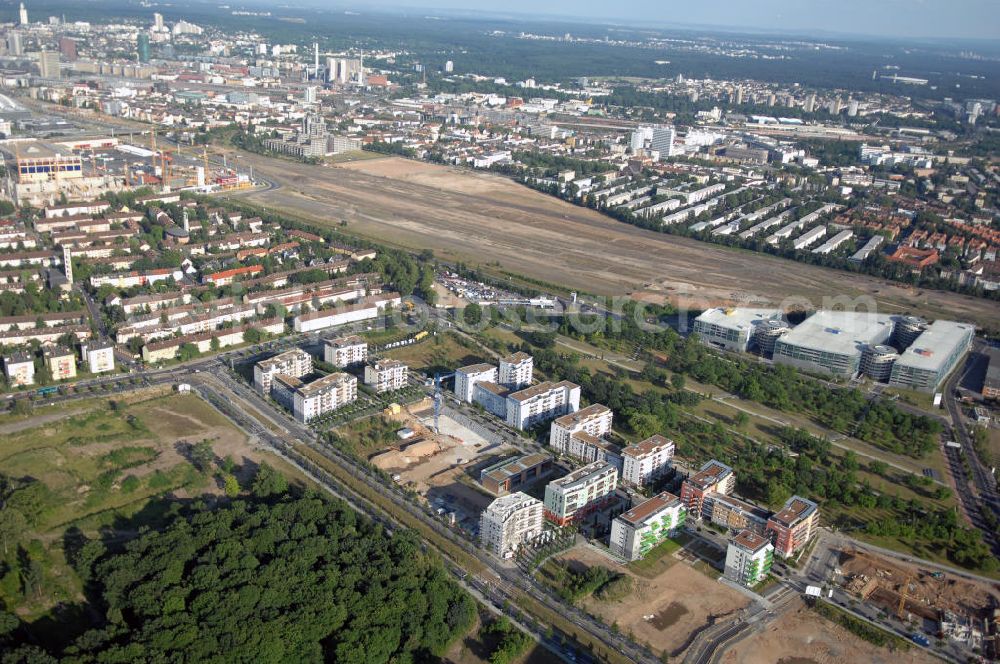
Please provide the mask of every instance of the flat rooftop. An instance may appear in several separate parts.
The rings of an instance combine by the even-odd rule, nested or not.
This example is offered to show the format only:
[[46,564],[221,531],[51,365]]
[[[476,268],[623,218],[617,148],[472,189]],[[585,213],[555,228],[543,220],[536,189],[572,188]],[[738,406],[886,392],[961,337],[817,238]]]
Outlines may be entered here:
[[715,484],[727,476],[732,473],[732,469],[728,466],[716,460],[711,460],[704,465],[698,472],[686,480],[703,489]]
[[884,341],[891,334],[893,323],[892,316],[863,312],[819,311],[788,332],[779,340],[779,344],[788,344],[793,346],[843,355],[859,354],[863,346]]
[[663,492],[634,507],[622,514],[620,518],[633,525],[640,525],[651,516],[669,508],[680,506],[680,499],[676,496],[668,492]]
[[726,308],[720,307],[707,310],[694,320],[703,323],[715,325],[726,328],[742,330],[751,329],[760,322],[773,319],[784,320],[783,312],[778,309],[756,308]]
[[265,370],[282,363],[298,360],[304,360],[309,359],[309,354],[303,350],[298,348],[294,348],[267,359],[263,360],[258,363]]
[[817,504],[814,502],[799,496],[794,496],[787,501],[782,509],[770,518],[785,526],[791,526],[815,513],[818,508]]
[[577,388],[577,385],[568,381],[561,381],[557,383],[546,381],[510,394],[509,397],[518,401],[525,401],[547,393],[547,392],[558,389],[570,389]]
[[524,352],[519,351],[512,354],[504,358],[502,358],[501,362],[512,364],[517,364],[524,361],[532,359],[532,356]]
[[300,387],[299,392],[305,396],[310,396],[326,389],[333,389],[338,388],[345,384],[357,380],[352,375],[341,372],[326,375]]
[[576,483],[594,476],[601,475],[609,471],[615,471],[614,466],[607,462],[599,461],[587,465],[549,483],[558,487],[565,487]]
[[325,345],[337,348],[342,348],[364,344],[366,344],[365,340],[358,336],[353,335],[338,338],[325,340]]
[[571,428],[593,418],[602,416],[611,411],[608,407],[601,404],[592,404],[577,411],[560,417],[553,421],[564,428]]
[[621,454],[635,458],[640,458],[652,453],[654,453],[666,447],[674,447],[674,442],[659,434],[654,435],[638,443],[631,444],[624,449]]
[[502,482],[510,477],[519,475],[526,470],[542,465],[552,459],[549,455],[541,454],[531,454],[520,457],[504,461],[497,465],[483,471],[483,477],[488,477],[498,482]]
[[770,543],[769,539],[750,530],[744,530],[732,539],[733,543],[740,547],[755,553]]
[[941,370],[952,355],[956,351],[962,346],[967,346],[975,333],[974,325],[942,320],[938,320],[928,326],[900,356],[896,362],[897,366],[909,367],[917,370],[936,371]]
[[459,368],[457,371],[464,374],[476,374],[488,372],[496,369],[496,366],[488,363],[479,363],[470,365]]

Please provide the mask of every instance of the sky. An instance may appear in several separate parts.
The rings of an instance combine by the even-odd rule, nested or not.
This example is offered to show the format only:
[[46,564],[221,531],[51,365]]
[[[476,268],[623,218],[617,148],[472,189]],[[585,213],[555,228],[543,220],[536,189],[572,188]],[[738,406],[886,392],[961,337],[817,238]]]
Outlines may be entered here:
[[367,0],[362,4],[368,8],[434,8],[453,10],[516,13],[579,20],[603,19],[632,25],[655,24],[659,27],[683,27],[695,25],[741,28],[753,31],[772,30],[822,34],[834,33],[894,37],[1000,39],[1000,0],[709,0],[621,0],[614,2],[602,0],[504,0],[500,3],[463,0]]

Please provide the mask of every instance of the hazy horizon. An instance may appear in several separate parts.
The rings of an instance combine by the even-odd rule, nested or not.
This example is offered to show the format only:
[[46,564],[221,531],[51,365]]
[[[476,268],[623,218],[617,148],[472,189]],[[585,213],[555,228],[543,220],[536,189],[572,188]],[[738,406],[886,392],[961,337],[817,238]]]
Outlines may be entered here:
[[718,0],[710,5],[691,4],[678,7],[651,0],[629,0],[615,4],[558,0],[540,3],[523,0],[508,0],[501,6],[484,5],[473,6],[459,0],[368,0],[363,4],[344,2],[333,6],[320,0],[301,0],[284,5],[371,10],[446,10],[450,12],[519,15],[587,22],[606,20],[624,24],[682,28],[698,25],[740,30],[828,34],[835,33],[894,38],[964,38],[973,40],[1000,39],[1000,5],[994,0],[953,0],[947,3],[940,0],[842,0],[836,4],[818,0]]

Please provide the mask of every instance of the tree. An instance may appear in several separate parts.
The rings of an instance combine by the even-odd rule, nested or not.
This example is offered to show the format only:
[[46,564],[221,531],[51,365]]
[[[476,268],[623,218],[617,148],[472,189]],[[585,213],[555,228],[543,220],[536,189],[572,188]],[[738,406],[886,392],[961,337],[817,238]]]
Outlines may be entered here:
[[684,389],[686,383],[685,376],[678,373],[674,373],[671,377],[671,385],[675,390],[679,391]]
[[210,441],[203,440],[191,446],[189,454],[191,462],[198,470],[204,473],[209,471],[215,458],[214,451]]
[[229,473],[224,474],[224,491],[226,496],[230,498],[234,498],[238,496],[241,488],[237,479],[234,474]]
[[258,498],[266,498],[284,494],[288,488],[288,483],[286,477],[266,463],[261,463],[255,476],[251,484],[251,491],[254,496]]
[[475,302],[472,302],[463,309],[463,319],[465,323],[471,326],[476,326],[482,321],[483,315],[482,306]]
[[27,522],[22,512],[12,507],[8,506],[0,510],[0,538],[3,544],[4,555],[8,555],[8,548],[17,544],[25,531],[27,527]]

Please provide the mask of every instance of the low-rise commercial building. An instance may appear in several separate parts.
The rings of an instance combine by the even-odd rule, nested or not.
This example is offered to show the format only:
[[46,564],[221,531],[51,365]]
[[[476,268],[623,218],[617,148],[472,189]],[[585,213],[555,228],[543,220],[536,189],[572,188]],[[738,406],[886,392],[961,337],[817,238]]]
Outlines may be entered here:
[[254,367],[254,385],[260,393],[266,396],[271,394],[271,381],[275,375],[280,374],[300,378],[312,372],[312,356],[307,352],[299,348],[293,348],[268,359],[258,362]]
[[900,355],[893,365],[889,382],[890,386],[926,392],[934,392],[965,356],[971,347],[975,332],[974,326],[950,321],[938,320],[926,328]]
[[767,530],[773,541],[775,550],[780,557],[787,558],[797,555],[812,537],[818,524],[819,510],[816,503],[800,496],[792,496],[780,511],[772,515],[767,523]]
[[714,493],[726,495],[731,494],[735,484],[735,476],[731,467],[714,459],[705,463],[698,472],[684,480],[681,491],[681,499],[687,510],[689,518],[700,519],[710,515],[704,512],[706,495]]
[[675,442],[657,434],[638,443],[632,444],[624,448],[621,453],[623,464],[621,478],[624,484],[635,486],[645,486],[653,483],[669,472],[675,449]]
[[594,462],[546,485],[544,505],[546,518],[559,526],[564,526],[579,519],[609,502],[614,493],[618,478],[618,471],[613,465],[602,462]]
[[385,359],[366,365],[364,372],[364,380],[365,384],[375,389],[376,393],[381,393],[401,389],[407,385],[407,365],[397,360]]
[[368,343],[359,336],[348,336],[334,339],[328,339],[324,341],[324,361],[339,368],[345,368],[364,364],[368,357]]
[[613,553],[629,561],[640,559],[650,550],[672,535],[685,524],[686,511],[680,499],[667,492],[663,492],[636,506],[615,518],[612,524],[610,539],[610,548]]
[[746,352],[750,349],[758,326],[770,320],[782,320],[782,311],[775,309],[738,308],[720,308],[708,309],[695,319],[693,330],[704,343],[731,351]]
[[765,579],[772,565],[774,548],[769,539],[746,529],[731,540],[727,548],[724,576],[728,579],[745,587],[753,587]]
[[474,399],[474,389],[477,383],[482,382],[497,383],[498,377],[498,371],[496,366],[486,363],[480,363],[458,368],[455,374],[455,394],[460,400],[471,403]]
[[480,519],[480,541],[484,548],[501,557],[507,558],[513,555],[521,545],[532,540],[543,532],[543,506],[541,502],[523,493],[518,492],[500,497],[493,501],[483,512]]
[[882,344],[888,341],[893,331],[893,321],[891,316],[863,312],[819,311],[775,341],[773,358],[775,363],[788,365],[800,370],[843,378],[853,378],[858,374],[863,353],[866,347]]
[[499,496],[515,492],[551,475],[554,467],[552,457],[544,454],[530,454],[512,459],[503,460],[484,469],[480,473],[480,482],[485,489],[495,495]]

